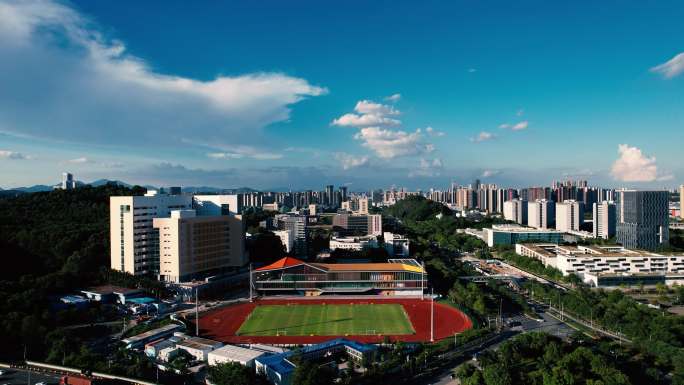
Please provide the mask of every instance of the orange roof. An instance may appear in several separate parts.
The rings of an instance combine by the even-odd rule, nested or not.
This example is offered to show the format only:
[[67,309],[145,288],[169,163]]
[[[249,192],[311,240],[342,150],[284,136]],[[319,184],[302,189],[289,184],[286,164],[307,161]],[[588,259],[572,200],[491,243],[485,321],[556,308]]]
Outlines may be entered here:
[[304,264],[304,262],[295,258],[289,257],[285,257],[269,265],[256,269],[256,271],[262,271],[279,269]]
[[330,271],[405,271],[422,272],[422,268],[399,263],[366,263],[334,264],[312,263],[310,265]]

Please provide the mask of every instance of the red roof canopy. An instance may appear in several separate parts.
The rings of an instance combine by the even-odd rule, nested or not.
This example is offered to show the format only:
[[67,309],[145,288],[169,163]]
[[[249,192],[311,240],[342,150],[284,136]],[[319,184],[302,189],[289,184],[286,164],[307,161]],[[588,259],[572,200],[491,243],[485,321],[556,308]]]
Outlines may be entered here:
[[256,269],[256,271],[263,271],[279,269],[304,264],[304,262],[298,259],[291,257],[285,257],[269,265]]

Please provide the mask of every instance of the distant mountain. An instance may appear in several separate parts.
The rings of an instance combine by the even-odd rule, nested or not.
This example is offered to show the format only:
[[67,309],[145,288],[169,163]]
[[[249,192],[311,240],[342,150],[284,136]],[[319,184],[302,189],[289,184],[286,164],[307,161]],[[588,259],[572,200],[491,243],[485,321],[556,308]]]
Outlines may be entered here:
[[29,193],[40,192],[51,191],[55,188],[53,186],[43,185],[33,185],[35,186],[26,187],[22,187],[14,188],[13,190]]
[[98,179],[92,182],[86,184],[96,187],[102,186],[107,184],[110,183],[125,187],[131,187],[133,186],[129,184],[119,180]]
[[[182,192],[194,194],[200,193],[217,194],[232,194],[257,192],[261,191],[250,187],[230,188],[223,188],[208,186],[187,186],[182,188]],[[0,187],[0,196],[12,196],[18,193],[32,193],[37,192],[52,191],[55,186],[60,186],[57,184],[52,186],[46,185],[36,185],[28,187],[20,187],[4,190]],[[110,183],[129,188],[135,186],[120,180],[99,179],[88,183],[77,181],[77,186],[80,187],[89,185],[95,187],[103,186]],[[144,185],[143,187],[149,190],[159,190],[159,187],[148,185]],[[286,189],[278,190],[268,190],[271,191],[289,191]],[[164,187],[164,190],[168,191],[168,187]]]

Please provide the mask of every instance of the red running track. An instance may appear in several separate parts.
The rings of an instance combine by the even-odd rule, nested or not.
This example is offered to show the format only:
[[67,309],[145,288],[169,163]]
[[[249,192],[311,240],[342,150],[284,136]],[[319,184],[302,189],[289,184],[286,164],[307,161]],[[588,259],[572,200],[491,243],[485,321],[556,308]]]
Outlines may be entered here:
[[[239,336],[235,333],[255,307],[261,304],[266,305],[301,304],[362,304],[378,303],[387,304],[399,304],[403,306],[415,330],[415,334],[405,335],[387,335],[391,341],[418,342],[430,342],[430,301],[418,299],[380,299],[376,298],[338,299],[329,298],[319,299],[306,299],[262,299],[258,301],[233,305],[211,311],[202,316],[199,321],[201,336],[226,343],[243,344],[256,343],[289,345],[294,344],[309,344],[323,342],[338,337],[343,337],[366,343],[380,343],[384,341],[385,335],[333,336]],[[434,302],[434,334],[435,340],[443,339],[472,328],[472,322],[465,314],[452,307]]]

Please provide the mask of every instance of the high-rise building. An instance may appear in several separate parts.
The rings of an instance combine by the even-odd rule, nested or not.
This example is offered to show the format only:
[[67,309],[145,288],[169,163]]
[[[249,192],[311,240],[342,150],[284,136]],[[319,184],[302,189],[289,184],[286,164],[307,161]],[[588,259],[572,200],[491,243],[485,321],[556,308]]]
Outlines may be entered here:
[[544,199],[538,199],[532,202],[528,202],[528,226],[540,229],[546,229],[553,228],[555,217],[555,207],[554,202]]
[[347,186],[341,186],[339,187],[340,197],[340,202],[342,202],[347,201],[348,197],[348,190]]
[[294,254],[298,256],[306,256],[308,250],[307,246],[308,238],[308,217],[303,215],[278,215],[278,227],[282,230],[287,230],[291,232],[294,243],[292,249],[294,250]]
[[528,206],[526,201],[522,201],[517,199],[506,201],[503,204],[503,214],[505,219],[512,221],[525,226],[528,222]]
[[614,202],[610,201],[603,201],[600,203],[593,203],[593,234],[594,238],[610,239],[611,237],[615,236],[616,218],[616,206]]
[[368,204],[369,202],[367,197],[360,197],[362,198],[358,198],[358,213],[361,214],[368,214],[369,210]]
[[373,235],[377,236],[382,234],[382,216],[378,214],[369,215],[353,214],[338,214],[333,217],[333,226],[338,231],[346,235]]
[[294,237],[292,231],[288,230],[277,230],[273,231],[273,233],[280,238],[281,242],[283,245],[285,252],[288,253],[292,252],[294,243],[295,242]]
[[584,204],[575,200],[566,200],[563,202],[556,203],[555,209],[556,213],[555,217],[556,219],[556,229],[564,232],[575,231],[580,231],[580,227],[584,222]]
[[76,188],[76,182],[73,178],[73,174],[67,172],[63,172],[62,175],[61,189],[66,190],[71,190]]
[[334,206],[334,186],[332,185],[327,185],[325,188],[325,200],[324,204],[328,206]]
[[239,194],[231,194],[229,195],[195,195],[193,198],[193,205],[198,215],[203,216],[232,215],[242,214],[243,206],[242,196]]
[[153,226],[153,218],[169,218],[172,210],[192,209],[192,197],[185,195],[159,195],[154,191],[150,191],[144,196],[110,196],[110,256],[112,269],[136,275],[152,275],[156,277],[159,273],[159,243],[158,232]]
[[680,216],[683,220],[684,218],[684,185],[681,185],[680,188]]
[[661,246],[667,245],[669,241],[669,191],[650,191],[618,190],[616,236],[619,243],[629,249],[655,250]]
[[223,215],[215,216],[196,216],[195,210],[173,210],[169,218],[153,218],[153,227],[159,231],[159,277],[160,281],[179,283],[204,278],[211,275],[221,274],[232,268],[238,268],[244,266],[248,261],[244,248],[244,234],[242,221],[234,216]]

